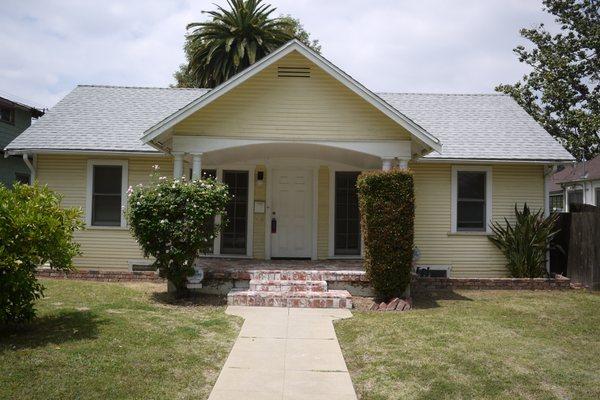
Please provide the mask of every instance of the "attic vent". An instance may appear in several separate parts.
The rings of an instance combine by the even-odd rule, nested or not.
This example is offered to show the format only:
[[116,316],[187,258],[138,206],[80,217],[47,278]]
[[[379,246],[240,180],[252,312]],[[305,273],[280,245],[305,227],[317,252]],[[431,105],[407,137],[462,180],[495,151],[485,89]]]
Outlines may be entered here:
[[278,66],[278,78],[310,78],[310,67],[304,67],[282,66]]

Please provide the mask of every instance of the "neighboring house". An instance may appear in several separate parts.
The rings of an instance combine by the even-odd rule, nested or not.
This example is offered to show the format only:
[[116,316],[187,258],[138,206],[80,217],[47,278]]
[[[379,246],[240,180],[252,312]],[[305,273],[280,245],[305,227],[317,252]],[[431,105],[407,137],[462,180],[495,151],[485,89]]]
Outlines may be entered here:
[[580,162],[566,166],[552,176],[552,183],[550,189],[550,199],[551,209],[558,211],[569,211],[571,204],[586,204],[600,206],[600,155],[591,160]]
[[1,97],[0,98],[0,183],[10,187],[16,181],[24,183],[29,183],[30,179],[30,171],[25,162],[22,155],[10,156],[5,157],[4,147],[30,126],[32,119],[41,117],[45,112],[36,108]]
[[365,170],[408,166],[414,173],[416,201],[415,240],[420,255],[417,264],[450,270],[454,277],[485,277],[506,276],[505,259],[488,239],[490,222],[513,218],[514,203],[549,209],[546,203],[550,166],[574,161],[571,155],[508,96],[497,94],[466,95],[440,94],[373,93],[331,63],[297,41],[292,41],[213,90],[197,89],[77,86],[38,122],[8,146],[9,153],[37,155],[36,178],[64,195],[63,205],[83,208],[87,229],[76,234],[84,255],[75,261],[79,268],[126,270],[143,257],[122,216],[128,186],[147,182],[153,164],[158,164],[165,175],[197,177],[204,173],[226,182],[235,196],[228,207],[229,224],[214,242],[214,256],[224,257],[340,259],[359,258],[362,252],[355,182],[359,173]]

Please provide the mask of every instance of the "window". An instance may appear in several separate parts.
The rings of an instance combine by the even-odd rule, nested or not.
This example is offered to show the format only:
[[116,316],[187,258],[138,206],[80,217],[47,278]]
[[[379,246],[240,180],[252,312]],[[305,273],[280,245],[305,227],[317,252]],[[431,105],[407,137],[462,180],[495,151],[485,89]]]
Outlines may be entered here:
[[559,212],[563,210],[563,196],[562,192],[557,194],[551,194],[549,198],[550,200],[550,210],[553,211],[557,211]]
[[30,175],[26,173],[18,172],[16,172],[15,175],[15,182],[18,182],[22,184],[29,184],[30,182]]
[[487,232],[491,221],[491,204],[492,200],[491,191],[491,168],[487,167],[453,167],[452,184],[452,232]]
[[361,245],[359,208],[358,203],[358,198],[356,186],[357,178],[360,172],[335,172],[335,182],[334,241],[335,245],[334,250],[334,255],[360,255]]
[[11,107],[5,106],[0,105],[0,121],[13,125],[14,125],[15,121],[15,109]]
[[578,190],[574,190],[568,191],[568,197],[569,209],[571,209],[571,206],[577,204],[583,204],[583,190],[581,189],[576,189]]
[[229,192],[231,199],[226,207],[226,217],[228,222],[221,232],[221,254],[246,254],[247,235],[248,217],[249,175],[248,171],[229,171],[225,170],[223,173],[222,181],[229,186]]
[[596,206],[600,207],[600,187],[597,187],[595,190],[595,202]]
[[86,218],[88,225],[104,227],[125,227],[125,222],[122,213],[122,208],[126,202],[125,192],[127,185],[127,161],[100,160],[96,161],[90,160],[88,163],[88,184],[87,213]]
[[[201,171],[201,175],[202,179],[211,178],[216,180],[217,172],[215,169],[207,169],[209,170],[202,169]],[[210,247],[207,251],[207,254],[212,254],[214,251],[214,239]],[[209,221],[208,220],[207,224],[209,228],[213,228],[215,224],[215,220],[213,219]]]

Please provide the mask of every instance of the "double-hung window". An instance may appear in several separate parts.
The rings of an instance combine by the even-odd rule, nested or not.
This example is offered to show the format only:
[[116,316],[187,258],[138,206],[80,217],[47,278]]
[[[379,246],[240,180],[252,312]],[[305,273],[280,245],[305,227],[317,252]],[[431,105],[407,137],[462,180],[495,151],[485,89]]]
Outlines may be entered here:
[[452,232],[488,232],[491,220],[492,201],[491,188],[491,168],[487,167],[454,167],[452,173]]
[[87,211],[87,224],[91,226],[110,227],[124,227],[125,223],[123,215],[123,208],[126,203],[126,197],[125,193],[127,185],[127,161],[99,160],[97,161],[88,161],[88,188]]

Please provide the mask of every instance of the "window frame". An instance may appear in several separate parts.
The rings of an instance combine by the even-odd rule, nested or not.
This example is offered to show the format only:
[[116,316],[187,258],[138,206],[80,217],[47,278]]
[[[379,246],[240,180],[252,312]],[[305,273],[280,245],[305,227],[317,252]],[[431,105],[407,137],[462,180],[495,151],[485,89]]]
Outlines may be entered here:
[[[452,166],[451,177],[451,233],[456,234],[481,234],[486,235],[491,233],[490,225],[492,221],[493,205],[493,193],[492,189],[493,183],[492,170],[492,166]],[[458,220],[457,216],[458,204],[458,172],[480,172],[486,174],[485,179],[485,229],[481,230],[465,229],[458,229]]]
[[[127,229],[127,223],[123,211],[127,204],[128,172],[128,161],[126,160],[95,159],[87,161],[87,177],[86,204],[85,223],[87,228],[96,229]],[[117,226],[92,225],[93,183],[94,166],[119,166],[122,168],[121,187],[121,205],[120,224]]]
[[[583,185],[577,185],[566,191],[567,195],[566,196],[566,203],[569,211],[571,211],[571,205],[574,204],[585,204],[586,199],[585,198],[585,186]],[[572,195],[576,194],[581,195],[581,202],[579,203],[573,203],[571,200],[571,195]]]
[[10,118],[8,121],[0,118],[0,122],[13,126],[15,126],[16,122],[16,108],[11,106],[3,105],[0,104],[0,108],[4,108],[9,110],[10,114]]
[[358,247],[355,252],[347,251],[341,251],[336,247],[337,231],[337,219],[338,215],[336,214],[338,202],[337,196],[338,182],[338,174],[357,174],[357,178],[361,173],[361,171],[336,170],[333,174],[333,190],[334,196],[333,200],[334,204],[333,211],[333,219],[334,223],[332,228],[334,232],[333,233],[334,242],[333,243],[333,255],[336,257],[360,257],[362,252],[362,235],[360,229],[360,210],[358,216],[359,224],[358,237],[359,241],[358,243]]
[[[562,192],[558,192],[550,193],[548,197],[549,197],[549,206],[550,212],[562,212],[564,209],[564,192],[560,191]],[[560,197],[560,207],[554,208],[552,206],[552,199],[559,197]]]

